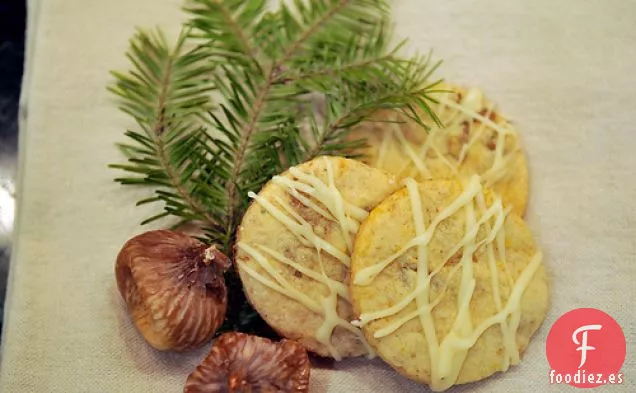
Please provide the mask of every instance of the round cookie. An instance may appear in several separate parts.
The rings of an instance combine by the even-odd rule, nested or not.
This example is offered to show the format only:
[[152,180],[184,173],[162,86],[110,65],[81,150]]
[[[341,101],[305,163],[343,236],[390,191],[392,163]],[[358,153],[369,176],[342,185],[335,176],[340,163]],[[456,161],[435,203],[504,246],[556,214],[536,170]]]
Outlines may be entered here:
[[404,177],[412,177],[418,180],[436,178],[469,177],[475,174],[481,175],[485,185],[501,195],[506,206],[512,206],[517,215],[524,216],[528,197],[528,169],[518,136],[511,123],[499,113],[494,105],[476,88],[467,89],[450,85],[441,85],[438,89],[446,91],[433,96],[439,103],[431,103],[432,108],[439,118],[443,127],[438,127],[428,115],[420,113],[421,118],[431,127],[428,132],[413,121],[399,116],[396,112],[384,111],[372,117],[376,122],[366,122],[355,128],[348,137],[352,140],[367,138],[367,147],[358,152],[364,154],[362,161],[370,165]]
[[454,385],[480,380],[518,363],[532,336],[544,320],[549,301],[547,279],[540,252],[523,220],[504,207],[499,196],[483,188],[479,177],[475,175],[462,183],[456,180],[432,180],[417,184],[413,179],[404,180],[407,186],[386,199],[373,210],[358,232],[352,256],[350,294],[358,325],[362,327],[367,341],[381,358],[403,375],[429,385],[436,392]]
[[336,157],[320,157],[291,169],[273,178],[258,195],[250,194],[254,201],[248,209],[238,230],[236,249],[237,268],[249,301],[270,326],[286,338],[297,340],[312,352],[337,359],[371,353],[360,329],[350,323],[353,318],[348,291],[350,256],[354,239],[361,222],[367,217],[370,210],[400,187],[394,176],[354,160]]

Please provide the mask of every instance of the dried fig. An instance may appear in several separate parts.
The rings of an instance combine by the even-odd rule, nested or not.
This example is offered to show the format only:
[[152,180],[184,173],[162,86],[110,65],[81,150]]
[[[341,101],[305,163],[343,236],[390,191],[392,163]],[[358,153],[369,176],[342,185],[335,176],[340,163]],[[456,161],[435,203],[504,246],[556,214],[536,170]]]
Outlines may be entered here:
[[310,362],[306,351],[301,344],[286,339],[276,343],[264,338],[235,332],[224,334],[218,338],[210,353],[187,379],[184,392],[189,393],[299,393],[309,392]]
[[222,273],[230,266],[230,260],[213,246],[209,247],[200,241],[181,233],[165,230],[158,230],[144,233],[131,239],[125,244],[117,257],[115,272],[119,291],[125,302],[129,313],[135,326],[150,345],[159,350],[185,350],[197,347],[210,340],[223,321],[225,316],[227,305],[227,291]]

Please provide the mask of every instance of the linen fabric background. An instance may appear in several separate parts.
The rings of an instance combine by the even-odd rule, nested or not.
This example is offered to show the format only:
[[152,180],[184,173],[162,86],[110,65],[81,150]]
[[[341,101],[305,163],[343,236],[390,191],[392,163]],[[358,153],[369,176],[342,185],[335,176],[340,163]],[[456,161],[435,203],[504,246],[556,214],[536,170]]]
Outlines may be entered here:
[[[174,36],[182,19],[179,0],[32,0],[29,4],[29,39],[22,111],[19,211],[3,342],[0,392],[180,392],[187,375],[206,354],[209,347],[187,354],[162,354],[151,349],[138,335],[125,314],[115,284],[113,267],[116,254],[127,239],[147,229],[137,225],[150,211],[133,205],[145,191],[121,187],[111,181],[118,174],[106,165],[123,159],[113,145],[133,123],[117,110],[105,88],[110,80],[108,70],[129,68],[124,53],[136,26],[151,27],[158,25]],[[596,307],[610,314],[622,325],[628,343],[623,385],[597,388],[598,392],[636,392],[636,328],[634,307],[636,272],[636,122],[634,117],[636,82],[636,2],[625,0],[549,0],[473,1],[395,0],[394,9],[397,35],[411,38],[409,50],[434,51],[434,56],[445,61],[438,75],[449,81],[481,87],[516,124],[522,136],[531,174],[530,202],[527,220],[544,250],[551,280],[552,304],[547,320],[533,340],[521,364],[505,374],[452,390],[456,392],[573,391],[569,386],[549,385],[544,343],[550,326],[563,313],[578,307]],[[353,360],[339,363],[334,370],[313,370],[311,392],[424,392],[428,389],[402,378],[378,361]]]

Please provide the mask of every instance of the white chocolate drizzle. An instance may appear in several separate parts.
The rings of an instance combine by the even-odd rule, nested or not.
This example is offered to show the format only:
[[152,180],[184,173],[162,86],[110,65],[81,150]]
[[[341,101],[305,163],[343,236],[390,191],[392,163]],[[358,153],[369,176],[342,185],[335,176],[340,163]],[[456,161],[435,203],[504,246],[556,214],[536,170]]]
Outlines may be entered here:
[[[419,144],[408,141],[396,117],[390,118],[387,126],[381,136],[376,158],[372,165],[381,169],[389,170],[389,151],[393,148],[398,150],[400,156],[406,158],[403,164],[395,173],[403,178],[411,177],[423,180],[441,176],[459,175],[471,148],[481,141],[487,129],[494,131],[495,137],[490,148],[494,148],[491,166],[480,175],[484,185],[491,187],[499,182],[507,180],[514,170],[511,162],[520,148],[516,141],[517,133],[507,122],[500,124],[490,118],[495,109],[493,105],[487,103],[480,90],[473,88],[467,91],[464,97],[456,101],[450,97],[444,96],[438,99],[439,104],[436,108],[436,112],[444,127],[431,124],[423,143]],[[462,141],[459,154],[448,154],[447,150],[453,138]],[[450,173],[438,173],[439,169],[431,168],[432,158],[439,160]],[[506,151],[507,138],[514,138],[514,148],[510,151]]]
[[[343,266],[348,267],[354,238],[362,221],[369,215],[367,211],[346,201],[336,186],[336,176],[331,162],[328,157],[323,157],[327,175],[326,182],[315,176],[295,168],[288,170],[293,179],[276,175],[272,181],[290,196],[325,219],[337,224],[344,239],[346,250],[342,250],[316,234],[312,226],[287,203],[280,198],[274,196],[272,201],[250,192],[249,196],[298,239],[302,245],[316,249],[316,257],[321,267],[321,271],[315,271],[286,257],[282,254],[261,244],[252,245],[241,241],[236,246],[251,258],[267,274],[262,274],[247,263],[240,262],[240,268],[263,285],[297,302],[323,318],[323,322],[314,333],[314,338],[328,349],[329,353],[337,360],[343,359],[341,353],[332,343],[331,339],[335,328],[340,327],[355,334],[365,347],[370,358],[375,355],[371,347],[367,344],[359,327],[340,317],[337,311],[338,298],[350,302],[347,285],[327,276],[322,265],[323,252],[338,260]],[[327,294],[320,298],[311,297],[299,290],[269,262],[274,261],[293,269],[308,278],[325,287]]]
[[[489,327],[497,324],[502,332],[504,351],[501,369],[506,370],[520,360],[516,337],[521,314],[520,304],[522,296],[542,262],[542,253],[538,251],[514,282],[506,266],[505,235],[504,222],[510,210],[504,208],[500,198],[496,196],[490,207],[486,204],[483,186],[478,176],[474,176],[464,183],[462,192],[455,200],[442,210],[426,225],[421,203],[419,186],[411,177],[405,180],[411,206],[415,231],[415,237],[396,253],[358,271],[352,282],[359,286],[370,285],[383,270],[412,248],[417,248],[417,269],[414,289],[391,307],[363,313],[355,323],[359,326],[364,326],[375,320],[393,317],[389,324],[374,332],[374,337],[380,339],[394,333],[411,320],[418,318],[428,348],[431,361],[431,390],[443,391],[455,384],[469,350]],[[460,276],[456,307],[457,313],[448,333],[443,337],[438,337],[432,312],[447,291],[445,286],[436,299],[431,299],[430,285],[432,280],[459,250],[463,251],[459,261],[450,271],[450,277],[445,280],[447,286],[453,276],[459,272]],[[484,247],[491,278],[492,295],[496,313],[474,327],[469,309],[476,285],[473,254]],[[460,241],[450,249],[444,260],[434,270],[429,267],[428,246],[439,224],[444,220],[463,211],[465,217],[464,235]],[[499,264],[503,264],[505,275],[511,289],[507,296],[501,293]],[[413,311],[396,316],[414,302],[417,308]],[[477,237],[480,227],[485,235],[479,242]]]

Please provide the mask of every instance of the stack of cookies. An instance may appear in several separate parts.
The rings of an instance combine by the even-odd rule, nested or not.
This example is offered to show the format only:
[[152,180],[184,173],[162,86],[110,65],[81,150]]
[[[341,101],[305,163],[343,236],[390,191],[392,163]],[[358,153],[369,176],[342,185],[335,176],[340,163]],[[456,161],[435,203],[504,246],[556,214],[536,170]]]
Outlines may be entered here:
[[363,124],[352,132],[352,138],[365,137],[369,143],[361,162],[337,157],[319,157],[273,178],[254,198],[237,233],[236,262],[248,299],[264,319],[283,336],[301,342],[309,351],[339,360],[349,356],[378,356],[404,376],[428,385],[437,392],[455,385],[480,380],[518,363],[531,338],[544,319],[548,306],[548,287],[541,252],[522,218],[528,198],[528,170],[516,131],[479,90],[448,86],[433,109],[443,125],[426,130],[392,112],[376,114],[380,122]]

